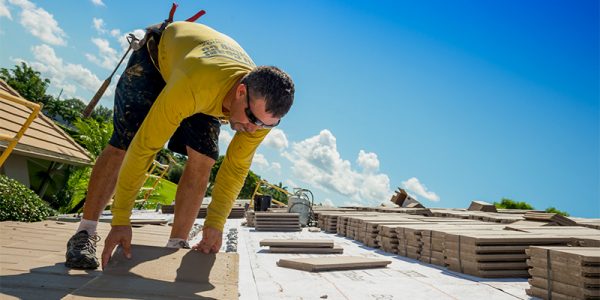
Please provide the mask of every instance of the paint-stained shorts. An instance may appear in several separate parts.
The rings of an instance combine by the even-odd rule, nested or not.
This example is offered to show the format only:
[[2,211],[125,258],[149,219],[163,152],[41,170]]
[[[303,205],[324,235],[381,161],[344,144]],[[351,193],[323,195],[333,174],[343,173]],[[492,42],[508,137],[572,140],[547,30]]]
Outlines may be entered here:
[[[130,144],[149,111],[152,105],[164,87],[165,83],[160,73],[153,63],[150,57],[148,48],[145,44],[141,49],[134,51],[129,60],[126,68],[119,80],[115,90],[114,111],[113,123],[114,131],[109,144],[117,148],[126,150]],[[217,118],[199,113],[184,119],[168,143],[168,149],[187,156],[186,145],[194,150],[211,158],[217,160],[219,154],[218,143],[218,138],[220,130],[220,123]],[[158,42],[159,37],[155,36]]]

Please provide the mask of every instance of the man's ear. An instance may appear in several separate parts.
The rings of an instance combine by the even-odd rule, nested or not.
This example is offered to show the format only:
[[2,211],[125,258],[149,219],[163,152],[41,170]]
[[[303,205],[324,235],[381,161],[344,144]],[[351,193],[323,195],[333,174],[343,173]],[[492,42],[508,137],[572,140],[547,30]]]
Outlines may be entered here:
[[239,83],[236,90],[236,96],[239,98],[246,97],[247,90],[247,86],[243,83]]

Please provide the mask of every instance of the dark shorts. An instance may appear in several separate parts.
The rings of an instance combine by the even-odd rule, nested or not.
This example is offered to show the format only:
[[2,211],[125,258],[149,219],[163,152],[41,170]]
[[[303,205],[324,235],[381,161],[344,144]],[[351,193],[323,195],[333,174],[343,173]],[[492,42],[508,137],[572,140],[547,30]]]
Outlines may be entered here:
[[[126,150],[134,137],[154,102],[164,87],[165,83],[160,73],[151,60],[148,49],[146,46],[133,52],[129,60],[126,68],[119,80],[115,90],[114,111],[114,116],[113,120],[114,130],[109,144],[117,148]],[[179,127],[171,138],[168,144],[169,149],[180,154],[187,155],[186,145],[194,150],[211,158],[217,160],[219,154],[218,143],[218,138],[220,130],[220,123],[218,119],[211,116],[198,113],[183,120]],[[155,36],[157,41],[159,36]]]

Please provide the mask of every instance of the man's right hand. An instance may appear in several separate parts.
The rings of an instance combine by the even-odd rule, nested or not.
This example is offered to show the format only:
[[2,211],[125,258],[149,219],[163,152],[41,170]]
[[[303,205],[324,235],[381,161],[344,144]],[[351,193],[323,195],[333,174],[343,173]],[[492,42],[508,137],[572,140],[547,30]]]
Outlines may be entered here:
[[125,226],[113,226],[105,240],[105,243],[101,258],[102,262],[102,269],[106,269],[105,268],[111,256],[113,251],[117,245],[121,245],[123,249],[125,255],[129,260],[131,257],[131,250],[132,230],[131,226],[127,225]]

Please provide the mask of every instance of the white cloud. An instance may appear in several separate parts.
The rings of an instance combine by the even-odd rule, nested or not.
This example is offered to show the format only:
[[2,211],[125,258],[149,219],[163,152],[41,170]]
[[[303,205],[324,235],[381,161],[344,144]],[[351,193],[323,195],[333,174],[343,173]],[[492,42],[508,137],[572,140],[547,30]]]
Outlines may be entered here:
[[93,25],[94,29],[99,33],[97,34],[103,34],[107,32],[107,29],[106,31],[104,20],[100,18],[95,18],[94,16],[93,21]]
[[233,139],[233,135],[231,131],[227,129],[224,129],[222,125],[219,136],[219,150],[221,154],[224,154],[232,139]]
[[[257,152],[254,156],[251,167],[252,170],[263,172],[274,172],[280,175],[281,171],[281,164],[277,162],[269,162],[266,157],[262,154]],[[267,174],[262,174],[265,175]]]
[[118,38],[121,34],[119,29],[113,29],[110,31],[110,35],[116,38]]
[[91,0],[92,3],[96,6],[106,6],[103,2],[102,0]]
[[335,207],[335,205],[331,199],[327,198],[322,202],[324,203],[322,203],[324,207]]
[[284,183],[285,183],[285,185],[289,187],[289,190],[293,190],[293,188],[296,188],[300,186],[294,182],[294,181],[290,179],[286,179]]
[[21,8],[20,20],[20,24],[32,34],[40,39],[44,42],[53,45],[67,45],[66,39],[67,35],[60,27],[52,14],[41,8],[39,8],[34,4],[27,0],[9,0],[10,3]]
[[5,0],[0,0],[0,17],[5,17],[11,20],[12,20],[12,16],[8,7],[6,4]]
[[256,152],[253,159],[251,168],[256,168],[261,169],[263,170],[268,168],[269,167],[269,163],[263,154],[257,153]]
[[291,151],[282,153],[292,164],[292,173],[299,179],[313,186],[351,198],[355,202],[366,204],[377,204],[388,199],[391,194],[389,177],[385,174],[377,173],[378,162],[376,154],[361,152],[357,160],[362,163],[363,172],[353,169],[351,164],[348,160],[342,159],[337,149],[335,136],[328,130],[322,130],[319,134],[292,145]]
[[[57,56],[53,48],[45,44],[31,47],[35,61],[27,63],[34,68],[50,79],[53,86],[64,89],[63,94],[67,97],[77,97],[76,92],[81,88],[91,93],[95,93],[102,83],[102,81],[88,69],[78,64],[65,63],[62,58]],[[107,89],[105,96],[112,96],[113,90]]]
[[405,181],[402,182],[402,186],[409,191],[428,200],[436,202],[440,200],[440,198],[435,192],[429,191],[428,190],[426,186],[419,181],[419,179],[413,177]]
[[115,68],[120,58],[116,50],[110,47],[110,44],[108,40],[99,38],[92,38],[92,43],[94,43],[98,49],[98,53],[99,57],[95,55],[87,53],[85,55],[88,60],[106,69],[111,70]]
[[280,174],[281,172],[282,167],[280,163],[276,162],[272,162],[271,165],[271,169],[277,173]]
[[265,138],[263,142],[264,145],[271,147],[275,149],[280,150],[284,149],[288,147],[288,140],[283,130],[277,128],[273,128]]
[[371,152],[369,153],[365,152],[364,150],[360,150],[357,161],[358,165],[362,167],[365,172],[374,172],[378,170],[379,168],[379,162],[378,158],[376,154]]

